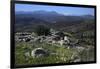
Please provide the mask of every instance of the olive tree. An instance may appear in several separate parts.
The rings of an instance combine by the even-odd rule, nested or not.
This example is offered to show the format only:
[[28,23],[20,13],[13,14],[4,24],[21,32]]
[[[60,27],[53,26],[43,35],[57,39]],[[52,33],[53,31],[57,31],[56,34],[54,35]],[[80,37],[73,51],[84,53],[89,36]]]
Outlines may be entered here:
[[50,28],[46,27],[48,26],[41,25],[37,25],[39,26],[36,26],[35,32],[38,36],[43,35],[47,36],[48,35],[50,34]]

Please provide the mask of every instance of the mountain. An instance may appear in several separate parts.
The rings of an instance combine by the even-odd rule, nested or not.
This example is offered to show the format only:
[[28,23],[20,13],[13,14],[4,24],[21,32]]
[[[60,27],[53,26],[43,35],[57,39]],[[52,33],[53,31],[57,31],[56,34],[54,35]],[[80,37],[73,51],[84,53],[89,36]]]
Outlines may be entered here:
[[57,30],[66,31],[70,32],[70,30],[71,32],[73,28],[75,32],[75,28],[77,32],[79,30],[81,29],[85,29],[84,28],[83,26],[88,25],[90,25],[90,28],[94,22],[93,23],[94,19],[94,16],[90,15],[74,16],[76,15],[71,16],[73,15],[66,15],[60,14],[54,11],[47,11],[39,10],[41,11],[27,12],[16,12],[15,21],[16,32],[21,31],[34,31],[34,29],[36,26],[42,24],[40,25],[45,25],[51,28],[53,28]]
[[65,22],[63,21],[67,22],[76,21],[81,21],[85,19],[93,19],[93,16],[91,15],[75,16],[74,15],[72,16],[73,15],[69,16],[71,15],[66,16],[62,14],[60,14],[54,11],[45,11],[39,10],[41,11],[27,12],[16,12],[16,15],[17,19],[24,18],[33,18],[46,21],[52,23],[54,23],[62,21]]
[[84,15],[81,17],[88,19],[94,19],[94,16],[92,15]]

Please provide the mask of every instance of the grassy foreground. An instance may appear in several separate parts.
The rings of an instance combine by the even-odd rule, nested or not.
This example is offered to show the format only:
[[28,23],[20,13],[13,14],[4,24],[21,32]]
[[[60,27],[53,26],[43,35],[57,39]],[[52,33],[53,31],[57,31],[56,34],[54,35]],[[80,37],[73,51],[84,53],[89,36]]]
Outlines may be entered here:
[[[67,49],[67,48],[63,46],[61,47],[58,45],[53,45],[45,43],[32,43],[34,44],[30,43],[20,42],[21,43],[16,43],[16,49],[15,54],[16,52],[15,57],[16,62],[15,63],[19,65],[28,64],[35,64],[33,65],[38,64],[45,64],[60,63],[68,63],[72,60],[71,59],[72,54],[76,51],[73,49]],[[56,55],[50,55],[47,57],[33,58],[32,56],[28,57],[25,57],[24,53],[28,51],[31,53],[32,50],[36,48],[39,48],[37,47],[41,47],[49,51],[49,52],[56,53]]]

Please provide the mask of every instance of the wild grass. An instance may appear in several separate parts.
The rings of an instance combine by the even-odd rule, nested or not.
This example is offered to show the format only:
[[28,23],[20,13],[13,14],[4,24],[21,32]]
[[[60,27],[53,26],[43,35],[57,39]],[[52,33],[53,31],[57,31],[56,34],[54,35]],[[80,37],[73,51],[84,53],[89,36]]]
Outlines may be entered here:
[[[33,65],[40,64],[45,64],[60,63],[69,63],[71,61],[71,57],[74,51],[73,49],[67,49],[66,47],[62,46],[63,47],[58,46],[50,45],[52,44],[42,43],[32,43],[34,44],[22,42],[21,43],[17,43],[16,45],[16,49],[15,56],[16,64],[20,65],[27,64],[35,64]],[[37,47],[41,47],[48,51],[50,53],[57,53],[53,55],[53,54],[48,55],[50,56],[45,57],[35,58],[31,56],[29,57],[25,57],[24,53],[25,55],[25,52],[30,52],[30,54],[32,50],[36,48],[39,48]]]

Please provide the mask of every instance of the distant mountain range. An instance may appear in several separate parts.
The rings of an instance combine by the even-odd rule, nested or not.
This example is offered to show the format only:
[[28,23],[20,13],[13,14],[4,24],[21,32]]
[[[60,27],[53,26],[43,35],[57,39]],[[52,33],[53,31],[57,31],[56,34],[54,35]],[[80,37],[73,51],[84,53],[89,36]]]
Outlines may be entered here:
[[54,11],[36,11],[32,12],[16,12],[16,17],[20,19],[21,18],[26,18],[24,17],[28,18],[31,17],[29,18],[34,18],[46,21],[52,23],[58,22],[61,21],[78,21],[86,19],[94,19],[94,16],[90,15],[82,15],[78,16],[72,15],[74,16],[70,15],[66,15],[60,14]]
[[[16,12],[15,21],[16,32],[19,31],[34,31],[34,28],[38,25],[43,24],[41,25],[45,25],[51,28],[53,28],[58,30],[67,31],[71,31],[69,30],[78,28],[79,26],[79,28],[85,26],[86,25],[90,25],[91,28],[91,26],[94,22],[94,16],[90,15],[82,15],[78,16],[72,15],[74,16],[70,15],[66,15],[60,14],[54,11],[45,11],[39,10],[41,11],[27,12]],[[76,28],[75,27],[76,25]]]

